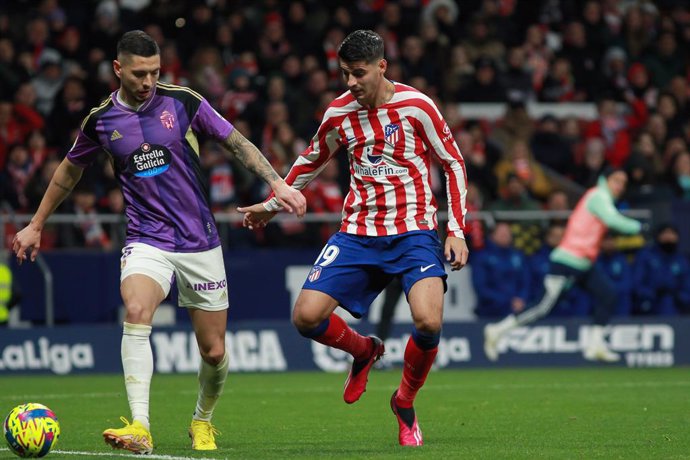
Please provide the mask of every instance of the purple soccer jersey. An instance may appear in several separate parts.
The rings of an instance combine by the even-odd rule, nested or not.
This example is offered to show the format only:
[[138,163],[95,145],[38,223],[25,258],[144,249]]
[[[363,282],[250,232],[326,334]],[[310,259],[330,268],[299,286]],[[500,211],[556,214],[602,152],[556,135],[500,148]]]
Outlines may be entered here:
[[219,140],[225,140],[234,127],[213,109],[203,97],[188,88],[158,83],[153,95],[136,111],[124,106],[117,100],[115,92],[85,118],[76,141],[67,157],[75,166],[86,167],[104,150],[112,159],[116,175],[121,185],[126,205],[127,229],[127,244],[135,242],[146,243],[166,251],[193,252],[208,250],[220,245],[216,224],[209,205],[207,185],[201,173],[197,132]]

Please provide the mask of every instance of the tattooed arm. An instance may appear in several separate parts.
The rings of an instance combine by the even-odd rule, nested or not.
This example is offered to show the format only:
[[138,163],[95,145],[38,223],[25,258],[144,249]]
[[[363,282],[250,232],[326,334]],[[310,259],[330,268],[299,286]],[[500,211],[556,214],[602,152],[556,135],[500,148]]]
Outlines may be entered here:
[[229,136],[225,139],[224,145],[234,156],[239,161],[249,170],[268,183],[271,187],[279,203],[286,211],[295,213],[300,217],[306,212],[306,201],[300,192],[287,185],[270,164],[263,154],[259,151],[257,147],[236,130],[233,130]]
[[265,157],[254,144],[244,137],[236,128],[225,140],[224,145],[230,153],[249,170],[272,186],[273,182],[282,180]]
[[40,247],[41,231],[45,223],[48,218],[69,194],[80,179],[84,169],[72,164],[66,157],[56,170],[36,212],[27,226],[15,235],[12,244],[12,248],[16,255],[19,262],[20,263],[27,258],[26,251],[31,247],[31,261],[34,261]]

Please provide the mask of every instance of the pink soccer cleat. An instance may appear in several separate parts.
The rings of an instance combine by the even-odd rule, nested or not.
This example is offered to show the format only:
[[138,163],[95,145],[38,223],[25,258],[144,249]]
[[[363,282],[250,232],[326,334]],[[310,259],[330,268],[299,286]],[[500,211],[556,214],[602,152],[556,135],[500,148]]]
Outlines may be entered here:
[[397,407],[395,400],[397,393],[397,389],[393,394],[390,402],[391,408],[397,419],[399,427],[399,444],[403,446],[423,446],[423,439],[421,430],[415,413],[414,408],[401,408]]
[[383,342],[376,336],[369,336],[373,343],[372,353],[367,359],[359,361],[354,361],[346,381],[344,389],[344,399],[346,403],[351,404],[357,401],[366,390],[366,386],[368,379],[368,375],[374,363],[379,360],[384,353],[385,349]]

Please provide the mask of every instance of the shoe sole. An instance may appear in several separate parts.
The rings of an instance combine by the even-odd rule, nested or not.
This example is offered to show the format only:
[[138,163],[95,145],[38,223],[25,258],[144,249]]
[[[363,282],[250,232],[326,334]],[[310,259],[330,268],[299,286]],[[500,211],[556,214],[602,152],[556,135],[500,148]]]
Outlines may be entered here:
[[107,433],[103,433],[104,441],[114,449],[125,450],[136,454],[143,455],[148,455],[152,454],[153,449],[139,447],[132,445],[132,443],[124,440],[121,438],[115,435]]

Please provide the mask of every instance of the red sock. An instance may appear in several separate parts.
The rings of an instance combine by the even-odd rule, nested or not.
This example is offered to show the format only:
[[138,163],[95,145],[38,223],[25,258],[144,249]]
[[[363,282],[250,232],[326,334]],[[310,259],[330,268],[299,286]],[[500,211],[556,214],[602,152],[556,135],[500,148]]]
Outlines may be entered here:
[[402,380],[396,396],[396,406],[403,408],[411,408],[417,393],[425,382],[438,350],[438,346],[428,350],[420,349],[410,336],[405,350]]
[[321,335],[313,338],[316,342],[350,353],[356,361],[362,360],[368,358],[372,351],[373,343],[371,339],[361,335],[348,326],[344,320],[336,314],[332,313],[329,318],[329,325],[325,332]]

